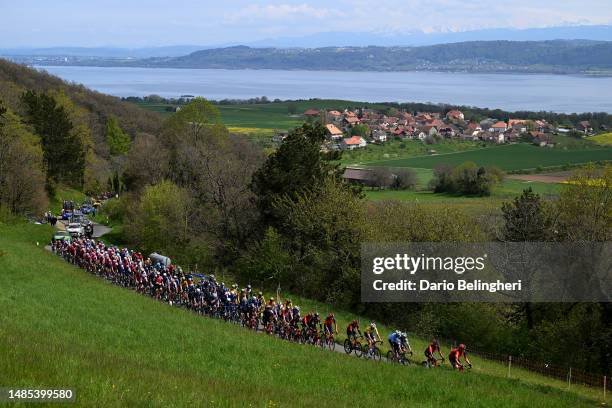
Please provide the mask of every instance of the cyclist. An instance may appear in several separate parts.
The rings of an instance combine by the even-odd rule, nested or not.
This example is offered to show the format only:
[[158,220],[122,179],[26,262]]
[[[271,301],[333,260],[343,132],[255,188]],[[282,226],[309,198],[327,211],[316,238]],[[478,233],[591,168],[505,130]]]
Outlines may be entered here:
[[361,336],[361,332],[359,326],[359,322],[355,319],[348,325],[346,330],[347,336],[347,337],[350,341],[354,341],[356,338],[358,332]]
[[334,313],[332,312],[330,313],[329,313],[324,322],[324,326],[323,326],[325,335],[330,335],[330,336],[337,332],[337,324]]
[[435,358],[434,353],[437,352],[441,360],[443,357],[441,350],[440,345],[437,339],[433,339],[433,340],[429,345],[425,351],[424,353],[427,359],[428,364],[435,366],[436,364],[437,359]]
[[380,337],[380,336],[375,323],[371,322],[366,328],[364,331],[364,336],[366,340],[368,343],[368,348],[372,348],[375,343]]
[[463,356],[465,364],[467,364],[471,369],[471,363],[467,356],[466,350],[466,346],[464,344],[460,344],[457,348],[451,350],[449,357],[449,361],[452,367],[460,371],[464,371],[464,366],[461,362],[461,357]]
[[408,342],[406,334],[400,331],[401,330],[397,330],[393,332],[388,336],[388,341],[392,349],[398,358],[400,354],[410,350],[410,346]]

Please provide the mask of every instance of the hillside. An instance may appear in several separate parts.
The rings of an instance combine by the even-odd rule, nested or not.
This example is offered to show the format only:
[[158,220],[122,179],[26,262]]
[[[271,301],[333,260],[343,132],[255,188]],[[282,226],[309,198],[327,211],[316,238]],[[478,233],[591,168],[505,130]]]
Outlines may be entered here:
[[240,46],[200,50],[184,56],[130,60],[95,58],[72,59],[64,62],[57,58],[52,58],[46,63],[57,65],[130,66],[147,67],[184,68],[322,70],[371,71],[412,71],[416,70],[486,72],[549,73],[569,74],[574,73],[609,73],[612,68],[612,42],[579,40],[555,40],[551,41],[473,41],[417,47],[381,47],[377,46],[359,47],[287,48],[255,48]]
[[161,121],[159,115],[139,109],[132,104],[124,102],[118,98],[91,90],[81,85],[67,82],[46,72],[19,65],[0,58],[0,99],[4,102],[5,106],[16,112],[20,112],[20,97],[26,90],[45,91],[53,91],[62,90],[77,106],[86,110],[89,116],[89,120],[94,139],[97,143],[94,147],[98,148],[105,143],[103,132],[107,118],[111,116],[117,117],[121,128],[133,137],[139,132],[155,133],[160,129]]
[[145,397],[149,406],[184,406],[193,404],[211,406],[355,406],[390,405],[400,406],[541,407],[588,407],[596,404],[596,393],[576,387],[570,392],[563,391],[561,383],[539,377],[539,382],[500,378],[473,370],[462,375],[447,369],[429,370],[378,364],[254,334],[236,326],[196,316],[183,310],[174,309],[107,283],[65,263],[36,244],[46,242],[50,233],[47,227],[34,225],[0,226],[0,287],[0,305],[5,313],[0,314],[0,383],[22,386],[60,386],[74,388],[79,405],[125,406],[142,404]]

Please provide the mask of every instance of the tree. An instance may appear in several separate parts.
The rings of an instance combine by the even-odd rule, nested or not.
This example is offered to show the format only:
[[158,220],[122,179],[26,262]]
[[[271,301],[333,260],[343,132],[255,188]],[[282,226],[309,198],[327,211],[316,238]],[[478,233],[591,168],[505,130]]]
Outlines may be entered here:
[[140,199],[127,218],[126,231],[127,237],[146,253],[157,251],[167,254],[183,254],[191,240],[190,221],[192,203],[188,194],[182,189],[169,181],[165,180],[154,186],[150,186],[145,189]]
[[293,196],[286,195],[277,197],[273,204],[277,213],[286,214],[279,229],[293,257],[293,267],[288,273],[284,284],[309,296],[347,306],[357,304],[359,300],[359,287],[353,284],[359,279],[360,255],[360,246],[367,235],[367,225],[365,208],[360,198],[345,183],[332,176],[327,176],[319,184],[298,192]]
[[15,114],[3,108],[0,102],[0,206],[13,214],[33,213],[40,214],[46,207],[48,202],[45,190],[45,177],[43,159],[43,154],[39,138],[28,131]]
[[500,238],[504,241],[515,242],[531,242],[546,241],[550,239],[551,218],[548,207],[538,194],[534,193],[531,187],[522,192],[521,196],[517,197],[510,203],[507,202],[502,204],[502,211],[504,222],[502,234]]
[[388,167],[377,167],[372,169],[373,185],[379,189],[384,189],[388,187],[392,186],[395,179],[393,174]]
[[106,139],[111,155],[121,155],[125,154],[129,151],[131,140],[129,136],[125,133],[121,129],[117,120],[113,115],[107,120],[106,127]]
[[288,112],[291,115],[295,115],[297,112],[297,104],[293,102],[289,102],[287,106]]
[[[504,222],[500,240],[510,242],[541,242],[549,240],[552,235],[552,218],[548,206],[542,201],[540,196],[532,191],[531,186],[522,192],[521,196],[517,197],[510,203],[503,203],[502,208]],[[535,307],[533,303],[527,302],[519,306],[519,313],[524,314],[527,324],[527,330],[533,330],[534,326],[534,312]]]
[[407,168],[400,168],[392,170],[395,176],[391,185],[392,188],[398,190],[412,190],[416,188],[417,182],[417,178],[416,173],[413,169]]
[[66,110],[63,106],[59,106],[55,99],[50,94],[28,91],[21,97],[26,109],[28,123],[32,125],[36,133],[41,137],[44,159],[47,169],[47,180],[62,182],[75,186],[80,187],[83,183],[86,155],[86,150],[80,134],[74,132],[74,127]]
[[352,136],[357,136],[366,137],[370,135],[370,129],[368,125],[366,124],[357,124],[352,127],[351,132]]
[[278,226],[285,215],[277,210],[273,204],[278,198],[287,197],[290,201],[305,191],[313,190],[324,182],[330,175],[339,178],[340,172],[338,165],[334,164],[331,160],[338,158],[337,154],[321,153],[321,147],[326,135],[324,126],[316,124],[305,124],[301,127],[293,130],[274,153],[269,156],[263,165],[252,176],[251,189],[255,196],[262,223],[266,226]]

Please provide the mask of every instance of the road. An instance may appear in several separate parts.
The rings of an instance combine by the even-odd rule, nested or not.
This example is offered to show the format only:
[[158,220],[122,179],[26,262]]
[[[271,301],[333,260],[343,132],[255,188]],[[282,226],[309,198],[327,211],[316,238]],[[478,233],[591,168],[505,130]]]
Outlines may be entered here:
[[[94,224],[94,231],[92,237],[95,238],[99,238],[106,234],[110,233],[112,230],[111,228],[101,224],[95,223]],[[56,227],[57,229],[62,231],[66,229],[66,227],[67,221],[59,220],[57,221]]]

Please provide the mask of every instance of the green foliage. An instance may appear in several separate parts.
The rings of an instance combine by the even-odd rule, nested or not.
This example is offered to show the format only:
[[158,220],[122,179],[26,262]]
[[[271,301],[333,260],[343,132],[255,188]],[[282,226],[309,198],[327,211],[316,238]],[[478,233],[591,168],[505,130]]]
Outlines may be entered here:
[[127,153],[130,149],[131,141],[130,137],[121,129],[117,120],[115,117],[111,117],[107,120],[106,127],[106,139],[111,155],[122,155]]
[[296,104],[294,103],[289,103],[287,106],[287,110],[290,115],[294,115],[297,113],[297,109],[298,109]]
[[354,284],[359,275],[360,258],[359,254],[360,246],[366,235],[367,224],[365,210],[360,199],[348,185],[328,175],[321,183],[293,196],[287,195],[277,197],[273,203],[274,210],[283,216],[280,229],[295,260],[293,268],[288,272],[285,286],[298,290],[307,295],[339,304],[349,305],[359,303],[359,286]]
[[300,128],[293,130],[283,142],[277,151],[269,156],[263,166],[253,174],[251,189],[256,196],[257,204],[264,225],[278,226],[285,215],[274,209],[274,202],[286,196],[291,200],[296,198],[300,193],[313,190],[322,185],[330,174],[338,175],[339,171],[338,166],[330,162],[338,156],[321,153],[321,145],[325,139],[325,128],[316,122],[315,124],[305,124]]
[[370,134],[370,129],[368,125],[366,124],[357,124],[352,127],[351,131],[351,135],[355,136],[368,137]]
[[447,166],[440,166],[434,169],[434,177],[430,183],[435,193],[446,193],[466,195],[487,196],[491,194],[492,187],[501,181],[503,174],[497,169],[488,169],[484,167],[478,167],[474,162],[466,162],[454,168]]
[[21,214],[28,213],[39,215],[45,210],[48,203],[45,187],[45,170],[43,162],[43,153],[40,143],[40,139],[29,131],[15,114],[3,108],[0,102],[0,207],[12,214]]
[[28,91],[23,95],[22,100],[26,107],[28,123],[32,125],[35,131],[41,138],[47,172],[47,178],[55,181],[77,186],[83,186],[86,154],[86,148],[80,135],[74,131],[75,129],[66,109],[58,104],[53,96],[46,93],[40,93],[33,91]]
[[273,228],[269,227],[266,231],[261,241],[255,243],[246,255],[240,261],[237,266],[240,271],[240,275],[251,282],[260,282],[262,287],[267,286],[272,286],[281,282],[285,283],[293,264],[293,258],[285,246],[285,238]]
[[551,232],[551,222],[547,203],[543,201],[539,195],[534,193],[530,186],[528,189],[524,190],[520,197],[516,197],[512,203],[503,203],[502,210],[504,221],[504,227],[502,237],[503,241],[517,242],[528,241],[535,242],[549,240]]
[[395,176],[390,188],[397,190],[413,190],[417,187],[418,179],[416,172],[412,169],[406,168],[401,169],[394,169],[393,172]]

